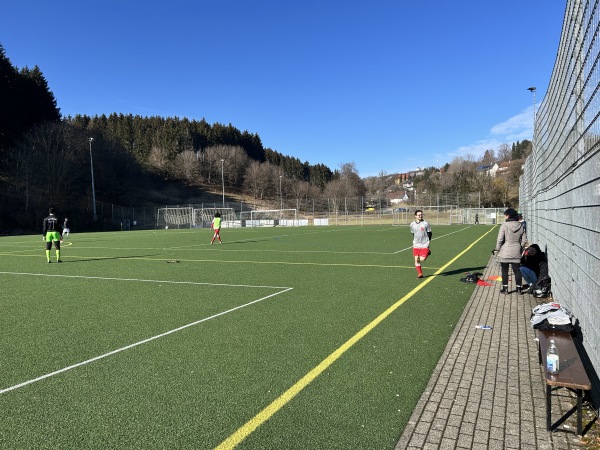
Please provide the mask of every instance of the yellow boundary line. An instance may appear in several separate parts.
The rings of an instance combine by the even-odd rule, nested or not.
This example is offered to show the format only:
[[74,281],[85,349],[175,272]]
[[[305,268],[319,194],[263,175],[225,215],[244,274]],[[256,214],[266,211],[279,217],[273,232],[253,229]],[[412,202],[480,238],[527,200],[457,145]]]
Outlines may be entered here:
[[400,306],[422,289],[433,280],[444,270],[467,252],[478,242],[494,230],[497,227],[493,227],[488,232],[484,234],[451,260],[407,294],[391,306],[358,332],[299,380],[279,397],[242,426],[230,436],[215,448],[215,450],[228,450],[233,449],[289,402],[355,344],[359,341]]

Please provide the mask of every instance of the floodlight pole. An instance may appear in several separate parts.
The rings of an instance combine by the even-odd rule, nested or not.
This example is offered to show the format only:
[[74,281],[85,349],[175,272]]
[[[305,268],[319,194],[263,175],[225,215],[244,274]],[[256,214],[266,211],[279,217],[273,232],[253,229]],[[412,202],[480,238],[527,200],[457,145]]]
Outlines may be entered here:
[[220,159],[221,163],[222,185],[222,198],[223,208],[225,208],[225,203],[224,184],[224,159]]
[[529,87],[528,89],[533,95],[533,113],[534,121],[535,123],[536,111],[536,87]]
[[282,181],[283,175],[281,175],[279,176],[280,184],[280,208],[282,211],[283,207],[282,192]]
[[94,139],[93,137],[90,137],[89,140],[90,163],[91,169],[91,185],[92,189],[93,209],[93,220],[97,222],[96,201],[95,196],[94,175],[93,165],[92,150],[92,143]]

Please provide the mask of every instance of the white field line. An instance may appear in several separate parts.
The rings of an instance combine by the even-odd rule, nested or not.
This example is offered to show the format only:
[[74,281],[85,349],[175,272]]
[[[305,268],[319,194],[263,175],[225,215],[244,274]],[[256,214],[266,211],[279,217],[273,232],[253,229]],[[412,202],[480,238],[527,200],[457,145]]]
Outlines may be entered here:
[[254,285],[232,284],[201,282],[180,281],[158,280],[147,279],[125,278],[91,276],[66,275],[58,274],[36,273],[14,272],[0,272],[0,274],[9,275],[37,276],[44,277],[70,278],[89,279],[116,281],[150,282],[151,283],[180,284],[213,286],[235,287],[250,288],[282,289],[287,291],[294,288],[287,287]]
[[[193,322],[154,336],[128,345],[95,357],[63,368],[4,389],[0,389],[0,395],[26,386],[46,379],[76,368],[80,367],[141,345],[169,335],[199,324],[219,317],[260,302],[267,299],[284,293],[293,289],[289,287],[287,288],[277,288],[283,290],[258,299],[250,302]],[[235,285],[211,284],[217,286],[254,287],[275,288],[271,286],[257,286]],[[130,279],[107,278],[95,277],[81,277],[69,276],[73,278],[89,278],[132,281]],[[211,283],[174,282],[167,281],[166,283],[189,284],[198,284],[207,285]],[[133,281],[148,281],[159,282],[155,280],[134,280]],[[28,274],[31,275],[43,275],[41,274]]]
[[[461,232],[471,227],[469,226],[462,229],[449,233],[433,238],[432,241],[443,238],[444,237],[460,232]],[[392,253],[395,254],[400,253],[411,249],[413,248],[412,245],[411,246],[397,251]]]

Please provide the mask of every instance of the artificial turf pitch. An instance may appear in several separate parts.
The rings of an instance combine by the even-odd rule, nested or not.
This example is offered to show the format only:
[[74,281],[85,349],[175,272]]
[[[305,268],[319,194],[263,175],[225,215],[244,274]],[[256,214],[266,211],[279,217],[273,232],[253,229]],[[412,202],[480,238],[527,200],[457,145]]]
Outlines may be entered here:
[[483,271],[496,237],[493,227],[457,225],[433,227],[432,256],[424,264],[425,279],[417,280],[411,249],[412,236],[406,226],[263,228],[222,229],[223,244],[210,245],[211,230],[194,229],[72,234],[62,245],[61,264],[47,264],[40,236],[1,237],[0,279],[3,289],[0,311],[0,448],[82,448],[275,449],[393,449],[474,288],[458,280],[467,272]]

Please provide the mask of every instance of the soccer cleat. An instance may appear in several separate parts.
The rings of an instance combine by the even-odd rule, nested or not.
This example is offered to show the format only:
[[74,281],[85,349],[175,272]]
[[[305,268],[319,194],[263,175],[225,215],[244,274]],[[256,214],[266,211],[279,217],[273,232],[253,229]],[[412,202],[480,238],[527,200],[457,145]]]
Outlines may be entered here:
[[63,261],[62,260],[58,260],[57,263],[62,263]]
[[424,274],[420,274],[418,275],[417,275],[416,279],[417,277],[417,279],[425,277],[422,275]]
[[48,260],[47,263],[51,263],[51,260]]

